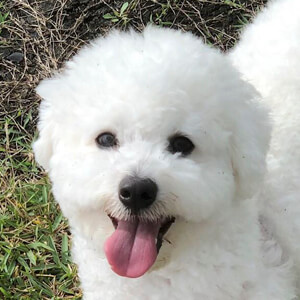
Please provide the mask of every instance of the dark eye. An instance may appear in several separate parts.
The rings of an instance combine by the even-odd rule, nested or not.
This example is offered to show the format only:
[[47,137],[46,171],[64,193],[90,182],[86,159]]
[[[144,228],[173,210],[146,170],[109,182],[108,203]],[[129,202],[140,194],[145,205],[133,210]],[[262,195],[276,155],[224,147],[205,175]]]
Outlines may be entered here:
[[107,132],[100,134],[96,139],[97,144],[101,147],[104,148],[109,148],[117,146],[117,140],[114,134]]
[[180,153],[184,156],[185,156],[191,153],[195,147],[191,140],[186,137],[182,135],[174,135],[176,136],[172,136],[169,140],[168,151],[174,154],[175,153]]

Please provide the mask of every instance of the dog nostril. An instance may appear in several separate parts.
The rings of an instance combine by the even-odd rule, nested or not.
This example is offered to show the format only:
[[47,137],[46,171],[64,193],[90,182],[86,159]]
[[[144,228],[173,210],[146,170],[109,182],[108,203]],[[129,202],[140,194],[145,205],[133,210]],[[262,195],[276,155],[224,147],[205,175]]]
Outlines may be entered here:
[[146,192],[143,192],[141,195],[141,199],[144,200],[150,200],[152,198],[150,194]]
[[124,199],[129,199],[131,198],[131,194],[129,190],[127,189],[121,189],[120,194],[120,196]]

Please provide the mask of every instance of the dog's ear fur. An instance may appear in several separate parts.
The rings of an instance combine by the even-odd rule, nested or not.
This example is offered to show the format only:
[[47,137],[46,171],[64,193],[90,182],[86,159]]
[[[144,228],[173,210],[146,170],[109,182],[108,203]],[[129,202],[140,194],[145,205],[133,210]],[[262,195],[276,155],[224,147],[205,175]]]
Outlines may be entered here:
[[47,171],[49,170],[49,163],[53,152],[54,134],[56,126],[53,116],[53,104],[51,100],[52,93],[55,88],[52,84],[52,79],[45,79],[40,83],[36,89],[37,94],[42,97],[42,101],[39,110],[39,119],[38,126],[39,135],[37,140],[33,144],[33,149],[36,161]]
[[241,107],[237,107],[233,116],[235,117],[235,131],[232,136],[231,147],[231,157],[235,178],[237,185],[237,198],[242,199],[247,199],[253,197],[258,190],[265,174],[266,162],[266,154],[269,146],[270,134],[270,128],[268,112],[265,107],[261,104],[259,100],[255,99],[256,100],[244,102]]

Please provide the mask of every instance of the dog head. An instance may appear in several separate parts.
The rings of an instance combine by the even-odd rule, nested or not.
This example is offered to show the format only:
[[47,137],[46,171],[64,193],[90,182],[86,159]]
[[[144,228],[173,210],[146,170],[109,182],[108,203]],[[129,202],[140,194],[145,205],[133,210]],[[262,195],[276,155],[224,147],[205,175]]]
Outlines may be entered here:
[[[108,37],[95,40],[67,63],[65,70],[41,82],[36,91],[43,99],[40,110],[39,137],[33,146],[37,161],[48,171],[53,185],[53,193],[74,229],[98,243],[100,248],[104,247],[108,260],[115,272],[123,276],[137,277],[145,273],[154,263],[164,235],[174,221],[181,220],[198,224],[210,218],[217,218],[236,201],[242,201],[253,196],[263,175],[269,133],[266,112],[258,102],[258,96],[254,88],[244,81],[223,54],[206,46],[198,39],[190,34],[171,30],[148,27],[142,34],[113,32]],[[113,224],[116,229],[109,239],[108,237],[113,230]]]

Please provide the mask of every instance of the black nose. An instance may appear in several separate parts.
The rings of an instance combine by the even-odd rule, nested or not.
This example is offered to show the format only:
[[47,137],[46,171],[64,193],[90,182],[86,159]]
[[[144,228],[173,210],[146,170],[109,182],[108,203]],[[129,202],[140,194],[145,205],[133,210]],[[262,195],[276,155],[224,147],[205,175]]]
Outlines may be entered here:
[[148,178],[142,179],[137,177],[127,176],[120,182],[119,189],[119,198],[122,203],[133,212],[137,212],[138,210],[146,208],[150,206],[155,200],[158,192],[158,188],[155,182]]

